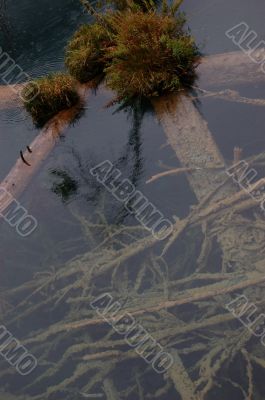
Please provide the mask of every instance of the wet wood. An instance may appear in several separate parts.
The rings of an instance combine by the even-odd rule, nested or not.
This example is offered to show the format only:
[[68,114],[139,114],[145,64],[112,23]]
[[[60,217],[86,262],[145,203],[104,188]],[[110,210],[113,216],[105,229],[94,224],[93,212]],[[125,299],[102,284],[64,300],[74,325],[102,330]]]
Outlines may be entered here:
[[[223,180],[228,177],[223,173],[226,167],[225,162],[208,128],[207,122],[204,120],[197,106],[188,95],[182,95],[171,94],[154,100],[153,103],[157,116],[165,132],[168,142],[175,152],[177,157],[183,168],[188,168],[191,172],[187,173],[188,180],[198,200],[202,200],[207,194],[219,186]],[[213,200],[218,200],[235,190],[234,185],[230,182],[226,187],[216,193]]]
[[261,49],[252,53],[252,57],[260,62],[256,62],[250,58],[247,54],[242,51],[238,51],[214,55],[203,57],[200,64],[197,69],[199,80],[199,85],[204,88],[229,86],[250,83],[265,82],[265,74],[261,67],[262,60],[265,60],[265,53]]
[[[239,188],[226,173],[226,167],[225,162],[215,142],[206,122],[203,118],[196,103],[187,95],[180,95],[172,94],[156,100],[153,104],[159,120],[165,132],[168,142],[176,154],[178,160],[183,168],[192,168],[194,170],[186,174],[191,188],[200,203],[213,192],[215,192],[208,201],[209,206],[207,208],[212,215],[211,221],[208,219],[211,224],[211,229],[216,232],[216,238],[222,252],[222,272],[224,273],[229,266],[231,262],[239,268],[249,268],[248,260],[258,261],[260,257],[259,251],[254,252],[248,247],[249,235],[251,230],[247,233],[242,225],[236,223],[237,218],[235,215],[233,221],[220,230],[220,222],[213,211],[216,206],[218,210],[224,209],[226,204],[236,204],[243,196],[247,199],[239,205],[234,207],[240,213],[240,208],[258,206],[258,202],[250,197],[247,191],[243,190],[239,192]],[[168,242],[164,250],[163,255],[175,240],[174,234]],[[205,262],[198,262],[198,270],[203,270]],[[209,241],[206,245],[206,251],[211,244]],[[204,220],[207,215],[203,215]],[[261,180],[261,186],[264,180]],[[175,236],[178,237],[178,231]]]
[[[234,85],[258,82],[265,82],[265,74],[261,68],[261,64],[254,61],[246,54],[241,51],[234,51],[236,52],[231,52],[208,56],[202,58],[197,70],[197,74],[199,78],[199,85],[203,88],[230,86]],[[0,109],[15,107],[21,106],[21,100],[19,96],[21,90],[19,85],[10,85],[8,86],[0,85]],[[265,56],[263,52],[260,50],[252,53],[253,58],[262,60]]]
[[18,90],[17,88],[16,90],[14,85],[10,85],[6,86],[4,85],[0,85],[0,109],[4,110],[5,109],[15,108],[18,107],[22,106],[22,102],[19,96],[20,90],[19,88],[23,86],[21,85],[17,85]]
[[[12,195],[16,199],[20,196],[30,182],[33,177],[38,171],[43,162],[50,153],[58,141],[60,135],[70,124],[74,119],[80,110],[80,106],[59,112],[59,113],[47,123],[30,145],[30,153],[27,148],[23,154],[22,152],[23,157],[19,156],[15,164],[6,177],[1,183],[0,187],[3,188]],[[84,99],[87,91],[87,86],[83,85],[79,85],[78,91],[81,99]],[[1,213],[5,210],[11,202],[12,198],[7,203],[5,200],[4,208],[0,201],[0,204]],[[23,158],[27,161],[28,165],[24,163]]]
[[189,168],[174,168],[176,169],[171,169],[167,171],[162,172],[152,176],[146,181],[146,184],[148,184],[152,182],[156,181],[156,180],[166,176],[173,175],[177,175],[181,174],[185,172],[191,172],[195,169]]

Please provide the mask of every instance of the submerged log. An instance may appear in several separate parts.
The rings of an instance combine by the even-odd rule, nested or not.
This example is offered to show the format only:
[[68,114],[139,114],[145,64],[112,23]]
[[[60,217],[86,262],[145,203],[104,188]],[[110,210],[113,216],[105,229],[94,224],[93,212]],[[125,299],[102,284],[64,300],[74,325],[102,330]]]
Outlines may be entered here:
[[199,396],[195,395],[196,390],[195,386],[191,379],[183,364],[181,359],[178,354],[176,349],[171,350],[171,354],[174,358],[174,362],[172,366],[169,370],[169,376],[174,384],[176,390],[181,396],[181,400],[199,400]]
[[[188,96],[177,96],[173,94],[154,101],[155,110],[163,125],[168,137],[169,142],[175,151],[184,168],[200,168],[187,176],[198,199],[202,198],[212,189],[220,185],[220,175],[214,169],[224,169],[224,161],[217,147],[214,142],[205,122]],[[30,166],[26,165],[20,157],[2,184],[3,187],[15,197],[20,195],[42,162],[47,156],[53,147],[60,132],[68,126],[78,111],[74,109],[61,112],[48,123],[31,145],[32,153],[26,155]],[[243,83],[253,81],[265,81],[265,75],[258,64],[254,62],[243,52],[224,53],[203,58],[198,68],[198,74],[201,80],[200,84],[204,86],[219,85],[231,83]],[[13,106],[18,108],[21,104],[19,85],[0,86],[0,108]],[[84,90],[82,85],[79,85],[79,92]],[[176,127],[179,132],[175,135],[174,131]]]
[[[187,168],[191,171],[187,175],[188,180],[198,200],[202,200],[205,196],[219,186],[227,178],[224,173],[225,167],[225,162],[208,128],[207,122],[203,118],[193,102],[187,95],[182,95],[170,94],[170,95],[155,99],[153,103],[157,116],[166,134],[168,142],[175,152],[183,168]],[[218,191],[213,200],[218,200],[226,195],[235,191],[235,187],[230,182],[225,189]]]
[[[206,122],[203,118],[192,99],[186,95],[180,95],[172,94],[153,101],[154,108],[167,137],[169,143],[175,152],[182,168],[192,168],[191,172],[187,173],[187,178],[194,193],[199,201],[201,201],[214,191],[214,193],[208,201],[211,204],[222,204],[222,200],[236,193],[239,189],[232,179],[228,177],[225,171],[226,166],[223,158],[209,130]],[[215,232],[216,237],[223,255],[222,260],[222,272],[225,272],[227,267],[232,263],[237,271],[237,266],[244,270],[249,270],[249,263],[257,262],[263,256],[257,248],[256,252],[251,249],[248,243],[249,241],[250,230],[247,234],[245,227],[236,222],[238,217],[234,215],[233,219],[229,224],[229,220],[222,229],[220,225],[220,220],[212,219],[211,224],[212,232]],[[200,256],[198,260],[198,270],[202,270],[205,266],[208,254],[211,248],[211,241],[205,233],[205,251]],[[250,204],[255,203],[255,200],[249,199]],[[241,192],[234,199],[241,198]],[[256,235],[255,228],[253,228],[253,235]]]
[[[251,83],[265,82],[265,74],[261,67],[261,63],[265,58],[264,51],[258,50],[253,52],[250,56],[242,51],[238,51],[214,55],[203,57],[200,64],[197,69],[197,73],[200,80],[200,86],[204,88],[228,86]],[[257,60],[256,63],[253,59]]]
[[[169,142],[175,151],[184,168],[196,170],[187,176],[198,199],[203,198],[210,190],[220,185],[220,176],[215,169],[224,169],[224,161],[214,142],[205,122],[196,109],[190,98],[186,96],[177,96],[173,94],[153,102],[158,116],[161,120],[168,137]],[[19,196],[23,191],[44,160],[53,148],[60,133],[71,123],[78,111],[77,108],[63,111],[49,121],[41,132],[30,146],[32,153],[22,154],[0,186],[5,189],[15,197]],[[244,83],[254,81],[265,81],[265,75],[258,64],[254,62],[243,52],[230,53],[215,55],[203,58],[198,68],[201,86],[210,86],[227,84]],[[8,86],[0,86],[0,109],[21,106],[19,85],[10,85]],[[78,85],[79,95],[84,96],[84,85]],[[174,130],[177,125],[179,134],[174,135]],[[24,157],[30,165],[22,161]],[[10,204],[6,203],[2,211]],[[217,199],[221,198],[219,190]],[[225,187],[226,194],[229,187]],[[235,191],[230,187],[229,191]]]

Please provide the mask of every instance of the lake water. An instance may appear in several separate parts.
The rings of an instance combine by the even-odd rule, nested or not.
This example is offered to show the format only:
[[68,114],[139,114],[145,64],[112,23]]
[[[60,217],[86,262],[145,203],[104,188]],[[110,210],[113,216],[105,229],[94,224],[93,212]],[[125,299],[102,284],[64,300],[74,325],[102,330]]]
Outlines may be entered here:
[[[154,249],[146,249],[127,259],[118,259],[119,254],[149,232],[134,229],[136,221],[112,195],[91,176],[89,169],[107,159],[121,170],[123,178],[128,178],[166,218],[173,222],[178,218],[185,218],[198,202],[184,174],[168,176],[149,184],[145,182],[153,175],[166,170],[165,165],[176,169],[180,164],[152,110],[143,106],[133,109],[120,109],[116,106],[106,108],[106,104],[113,98],[113,94],[101,86],[97,93],[89,93],[82,116],[62,134],[55,148],[43,164],[19,200],[38,222],[37,230],[30,237],[22,238],[3,219],[0,224],[0,270],[3,301],[2,323],[38,359],[38,366],[30,375],[22,376],[5,360],[1,360],[0,385],[0,399],[47,399],[51,400],[97,398],[112,400],[126,399],[191,400],[192,382],[197,384],[198,400],[249,399],[264,399],[265,389],[262,378],[265,350],[255,344],[260,340],[254,336],[221,364],[226,348],[240,342],[249,331],[236,320],[221,322],[227,297],[216,296],[211,299],[153,311],[152,307],[174,298],[183,291],[211,283],[211,278],[205,277],[197,282],[187,280],[194,271],[204,236],[198,226],[192,226],[169,251],[166,258],[159,258],[163,244],[159,243]],[[64,69],[64,46],[78,26],[91,19],[83,12],[78,0],[21,0],[17,3],[6,0],[5,23],[0,33],[0,46],[12,56],[25,72],[35,77]],[[225,3],[220,0],[184,0],[182,8],[186,13],[189,26],[203,54],[208,55],[238,50],[225,35],[226,30],[244,20],[263,39],[265,35],[263,19],[265,4],[260,0],[235,0]],[[241,146],[245,158],[265,151],[264,125],[265,119],[264,107],[206,97],[200,98],[199,111],[205,120],[227,164],[232,163],[234,146]],[[123,310],[143,310],[134,317],[167,352],[174,355],[174,368],[160,375],[118,335],[90,306],[91,299],[110,292],[113,299],[120,302]],[[19,156],[19,152],[28,146],[39,132],[33,125],[29,117],[17,108],[0,111],[0,179],[5,177]],[[238,90],[243,97],[264,98],[264,84],[254,84],[222,88]],[[219,246],[215,240],[205,270],[221,274]],[[260,314],[264,311],[262,284],[253,292],[248,292],[259,306]],[[220,322],[192,330],[191,325],[218,316],[220,312]],[[103,257],[107,272],[91,278],[92,271],[102,268]],[[198,364],[204,372],[205,380],[198,378]],[[117,252],[117,263],[110,267],[114,252]],[[83,320],[89,321],[78,328],[73,324]],[[120,229],[127,231],[118,234],[113,236],[113,232]],[[202,392],[206,381],[210,388]],[[102,322],[90,325],[95,318]],[[182,283],[176,283],[178,279],[187,279]]]

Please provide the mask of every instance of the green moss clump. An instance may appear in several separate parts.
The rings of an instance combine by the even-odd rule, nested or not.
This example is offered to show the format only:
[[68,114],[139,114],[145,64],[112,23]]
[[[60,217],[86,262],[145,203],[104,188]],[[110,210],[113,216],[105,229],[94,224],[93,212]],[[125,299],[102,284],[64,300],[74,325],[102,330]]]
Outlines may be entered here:
[[[31,95],[29,100],[24,102],[24,105],[26,109],[31,115],[35,123],[39,126],[43,126],[46,122],[60,111],[70,108],[77,104],[80,100],[79,96],[75,87],[76,83],[74,79],[67,74],[61,73],[54,73],[42,78],[37,79],[33,81],[34,85],[29,82]],[[26,95],[28,89],[28,85],[24,89]]]
[[111,62],[105,69],[107,85],[117,93],[120,98],[130,98],[136,96],[151,97],[160,95],[165,92],[176,90],[191,81],[194,76],[194,72],[199,56],[198,50],[193,39],[189,34],[184,32],[183,27],[184,21],[182,16],[177,17],[169,15],[159,14],[153,11],[145,12],[132,12],[123,12],[119,19],[119,23],[116,24],[115,45],[107,49],[107,55]]
[[106,28],[98,23],[95,23],[91,25],[82,25],[78,31],[76,32],[66,49],[65,63],[69,71],[69,73],[79,81],[83,83],[92,80],[102,74],[106,63],[105,54],[105,49],[109,44],[110,40],[108,32]]
[[[96,20],[92,25],[85,25],[78,31],[68,45],[66,53],[66,64],[71,74],[82,83],[100,77],[105,77],[106,85],[116,92],[119,99],[128,99],[136,97],[151,97],[160,95],[168,91],[174,91],[190,83],[194,79],[196,66],[199,58],[199,51],[192,36],[184,29],[185,19],[182,14],[177,12],[182,0],[177,0],[170,8],[164,0],[162,7],[156,7],[154,0],[119,0],[122,10],[112,10],[108,9],[102,13],[98,13],[84,0],[84,4],[90,13],[95,16]],[[127,8],[123,9],[124,3],[128,3]]]

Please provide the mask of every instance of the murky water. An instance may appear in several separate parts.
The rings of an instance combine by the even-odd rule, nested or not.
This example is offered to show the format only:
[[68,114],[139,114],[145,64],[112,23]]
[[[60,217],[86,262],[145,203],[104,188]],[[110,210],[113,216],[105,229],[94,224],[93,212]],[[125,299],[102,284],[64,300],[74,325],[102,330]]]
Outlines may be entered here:
[[[219,316],[222,321],[224,305],[229,299],[215,295],[213,304],[206,298],[199,302],[152,309],[155,305],[174,300],[174,296],[210,283],[212,278],[205,273],[218,273],[217,283],[224,271],[221,266],[220,245],[215,236],[206,264],[199,273],[206,274],[195,282],[187,278],[194,273],[204,236],[208,236],[206,223],[203,234],[197,224],[193,224],[163,258],[159,257],[164,243],[125,258],[118,258],[127,245],[138,244],[146,230],[134,231],[135,220],[115,198],[96,182],[89,172],[90,168],[105,160],[110,160],[122,173],[122,177],[130,180],[157,208],[170,221],[186,217],[197,202],[185,175],[168,176],[146,185],[148,178],[171,167],[176,169],[180,164],[152,110],[141,108],[137,110],[120,110],[116,107],[105,108],[114,95],[102,87],[98,92],[89,94],[82,117],[64,132],[53,151],[21,197],[20,202],[38,220],[38,227],[30,237],[23,238],[3,220],[0,225],[1,287],[12,308],[1,321],[38,358],[38,366],[30,376],[12,375],[12,368],[4,359],[1,363],[0,379],[3,391],[14,394],[14,399],[20,400],[25,393],[35,399],[67,399],[100,398],[110,400],[129,399],[194,399],[191,381],[196,382],[198,390],[203,390],[204,381],[199,382],[195,369],[203,356],[204,363],[201,368],[209,380],[210,389],[195,399],[219,400],[227,398],[257,400],[265,398],[262,376],[265,351],[256,352],[254,336],[218,368],[227,346],[235,347],[247,332],[237,320],[231,322],[236,337],[228,336],[232,329],[227,320],[216,326],[210,319]],[[44,0],[20,0],[19,5],[8,0],[5,12],[6,25],[0,34],[2,48],[10,54],[28,74],[36,76],[63,69],[64,46],[71,35],[81,23],[90,19],[82,11],[77,0],[58,1]],[[238,50],[225,35],[225,31],[243,20],[263,39],[265,35],[263,20],[265,5],[261,0],[256,0],[250,5],[247,0],[234,0],[226,4],[220,0],[204,1],[186,0],[182,7],[187,14],[190,28],[205,55]],[[204,97],[200,99],[198,109],[205,120],[227,164],[232,163],[234,146],[242,146],[244,158],[265,151],[264,127],[265,123],[264,107]],[[174,368],[163,374],[155,373],[151,367],[125,343],[115,344],[123,339],[106,323],[89,324],[89,320],[103,318],[92,311],[90,300],[107,292],[120,302],[123,309],[136,310],[137,320],[170,353],[174,354]],[[19,156],[20,150],[25,149],[38,134],[30,119],[18,109],[0,110],[0,179],[4,178]],[[237,90],[241,96],[264,99],[264,85],[253,85],[223,88]],[[262,311],[261,286],[253,297]],[[64,324],[87,320],[78,330],[75,326],[61,328]],[[190,329],[190,325],[203,323],[209,317],[209,327]],[[30,280],[29,288],[16,292],[16,288]],[[53,325],[55,330],[45,337],[38,337]],[[117,258],[117,264],[111,269],[112,257]],[[68,270],[74,270],[73,275],[67,275]],[[189,372],[189,379],[185,374],[185,367]],[[105,272],[97,274],[101,267]],[[90,273],[95,275],[93,282]]]

